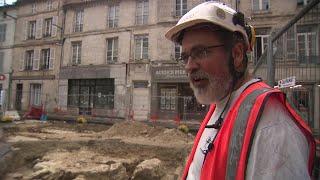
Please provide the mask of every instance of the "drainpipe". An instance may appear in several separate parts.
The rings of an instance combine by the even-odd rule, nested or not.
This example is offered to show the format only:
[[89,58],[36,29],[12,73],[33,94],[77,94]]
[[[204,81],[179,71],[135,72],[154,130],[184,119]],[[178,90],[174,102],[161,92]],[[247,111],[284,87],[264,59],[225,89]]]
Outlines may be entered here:
[[[132,87],[134,85],[130,83],[132,82],[128,82],[128,80],[131,80],[127,77],[130,76],[131,67],[130,63],[132,51],[132,38],[133,34],[132,29],[125,29],[130,33],[129,44],[129,58],[127,63],[126,64],[126,78],[125,76],[126,82],[126,91],[129,96],[128,108],[126,116],[129,120],[131,118],[129,117],[132,111],[133,107],[132,108],[133,98],[133,91]],[[130,85],[128,88],[129,83]]]
[[[58,73],[59,71],[58,78],[58,85],[57,89],[58,103],[59,105],[60,87],[59,89],[60,85],[60,72],[62,65],[63,61],[64,49],[64,44],[65,40],[64,35],[65,24],[66,16],[66,10],[62,9],[62,18],[63,16],[62,23],[62,27],[61,27],[57,25],[55,25],[58,29],[59,27],[60,33],[60,44],[59,44],[61,48],[60,51],[60,56],[59,69]],[[59,19],[61,4],[61,0],[59,0],[58,10],[57,15],[58,13],[58,21]]]

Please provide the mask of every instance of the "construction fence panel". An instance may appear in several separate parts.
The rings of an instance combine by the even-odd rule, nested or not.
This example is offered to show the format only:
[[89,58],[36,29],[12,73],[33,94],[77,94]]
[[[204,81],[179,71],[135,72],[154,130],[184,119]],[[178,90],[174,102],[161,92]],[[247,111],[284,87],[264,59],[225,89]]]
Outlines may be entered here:
[[196,100],[194,96],[173,96],[168,95],[164,96],[152,96],[151,101],[151,105],[150,118],[153,120],[161,119],[165,119],[174,120],[178,122],[182,121],[202,121],[207,112],[209,108],[209,106],[207,105],[199,104]]
[[75,116],[80,115],[97,117],[120,118],[127,118],[129,112],[130,96],[126,95],[127,94],[121,95],[106,95],[98,93],[99,94],[79,94],[59,95],[59,98],[65,99],[67,103],[63,105],[60,104],[52,110],[59,115],[73,115]]
[[[276,30],[270,34],[271,42],[271,48],[267,48],[273,52],[269,54],[273,63],[268,63],[268,52],[265,52],[260,58],[254,71],[255,75],[261,77],[275,77],[272,81],[276,87],[285,92],[289,101],[314,131],[318,131],[320,127],[320,58],[319,54],[320,32],[320,5],[319,1],[312,1],[313,5],[305,8],[286,25],[280,30]],[[284,82],[289,82],[290,85],[285,85]],[[267,73],[274,73],[274,76]]]

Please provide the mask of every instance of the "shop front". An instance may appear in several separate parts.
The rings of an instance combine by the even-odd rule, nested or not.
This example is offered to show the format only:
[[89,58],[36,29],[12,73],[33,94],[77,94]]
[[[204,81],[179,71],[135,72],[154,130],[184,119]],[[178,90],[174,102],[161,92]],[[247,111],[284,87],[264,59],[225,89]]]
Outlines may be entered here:
[[151,68],[152,76],[152,87],[151,108],[150,117],[160,119],[178,119],[183,120],[198,119],[202,119],[208,110],[207,106],[199,104],[196,100],[190,87],[188,81],[187,76],[184,69],[180,66],[168,65],[167,66],[163,65],[164,66],[154,67]]

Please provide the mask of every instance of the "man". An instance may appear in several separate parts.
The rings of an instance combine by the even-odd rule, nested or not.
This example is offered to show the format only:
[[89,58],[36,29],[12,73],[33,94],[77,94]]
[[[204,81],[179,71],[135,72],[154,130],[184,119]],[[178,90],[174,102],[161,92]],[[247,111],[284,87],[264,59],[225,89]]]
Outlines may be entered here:
[[247,71],[247,60],[246,52],[252,49],[254,38],[254,29],[246,24],[242,13],[237,12],[223,4],[216,2],[205,2],[195,7],[182,17],[177,24],[165,34],[168,39],[182,45],[182,51],[180,62],[184,65],[189,78],[190,84],[199,103],[212,105],[198,132],[183,175],[183,179],[215,179],[219,180],[226,179],[291,179],[310,179],[315,151],[315,144],[310,130],[303,121],[286,102],[284,94],[268,86],[259,79],[252,78]]

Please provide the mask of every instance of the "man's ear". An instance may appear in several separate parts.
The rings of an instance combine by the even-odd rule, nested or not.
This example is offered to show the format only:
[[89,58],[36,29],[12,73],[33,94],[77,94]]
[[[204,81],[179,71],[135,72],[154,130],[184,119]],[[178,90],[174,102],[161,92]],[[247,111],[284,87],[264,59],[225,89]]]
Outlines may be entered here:
[[233,62],[235,70],[238,71],[242,69],[243,62],[244,58],[244,52],[245,48],[243,43],[236,43],[232,49]]

